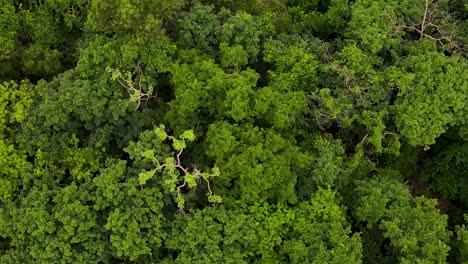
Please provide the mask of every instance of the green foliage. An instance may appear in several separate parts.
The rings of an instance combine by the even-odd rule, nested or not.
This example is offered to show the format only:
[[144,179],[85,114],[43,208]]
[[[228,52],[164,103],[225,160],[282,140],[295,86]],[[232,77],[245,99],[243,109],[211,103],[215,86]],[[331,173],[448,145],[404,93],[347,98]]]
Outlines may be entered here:
[[19,133],[21,125],[26,117],[33,103],[34,92],[30,83],[26,81],[18,83],[12,81],[0,84],[0,162],[2,165],[0,168],[0,182],[3,187],[0,190],[0,200],[8,200],[14,197],[21,183],[21,173],[25,173],[30,169],[30,165],[26,160],[26,156],[23,150],[19,149],[14,141],[15,135]]
[[[172,136],[168,136],[165,130],[165,126],[161,126],[151,131],[146,131],[141,134],[138,142],[130,142],[130,145],[124,149],[135,160],[138,167],[145,170],[139,172],[138,177],[141,188],[149,181],[154,183],[153,179],[156,175],[161,177],[162,181],[159,185],[165,194],[174,194],[178,209],[184,210],[186,197],[182,193],[182,189],[195,188],[202,179],[207,185],[207,190],[208,202],[216,204],[222,202],[222,198],[218,195],[214,195],[210,187],[210,179],[220,175],[220,170],[216,167],[212,169],[212,173],[201,172],[196,168],[190,169],[182,164],[182,155],[187,145],[186,140],[190,142],[195,140],[195,136],[193,130],[187,130],[182,133],[179,138]],[[169,146],[163,143],[168,139],[172,141],[172,148],[174,152],[172,152]],[[176,152],[175,157],[171,154]]]
[[162,218],[161,212],[162,206],[161,194],[157,188],[149,188],[139,191],[134,184],[128,183],[134,186],[128,186],[127,195],[109,214],[104,228],[110,232],[110,243],[116,252],[116,256],[128,256],[130,260],[134,260],[143,255],[152,255],[156,248],[161,246],[164,235],[161,222]]
[[0,37],[0,43],[2,43],[2,47],[0,49],[0,62],[6,59],[10,59],[14,55],[14,51],[16,43],[16,37],[20,29],[19,16],[15,11],[15,6],[13,5],[13,1],[1,0],[0,16],[0,26],[2,29]]
[[251,203],[262,198],[277,202],[296,202],[296,197],[294,190],[298,171],[306,166],[309,160],[307,155],[295,146],[292,139],[285,138],[271,130],[264,130],[247,125],[241,126],[232,125],[225,122],[221,122],[211,125],[207,134],[208,155],[220,169],[223,173],[215,182],[216,188],[221,188],[222,193],[230,192],[230,197],[235,197],[247,203]]
[[[198,61],[193,64],[183,64],[175,67],[173,72],[174,76],[173,80],[175,87],[176,99],[170,103],[171,109],[167,116],[167,120],[176,131],[180,133],[184,130],[189,129],[198,125],[206,125],[206,119],[213,117],[217,117],[226,116],[238,121],[250,118],[256,114],[255,111],[251,111],[255,103],[254,98],[254,88],[258,79],[258,74],[249,69],[240,72],[226,73],[217,65],[210,61]],[[190,118],[183,120],[177,118],[177,116],[190,116]]]
[[[296,209],[275,208],[264,204],[258,204],[236,211],[225,208],[209,208],[195,212],[191,215],[182,215],[178,216],[173,227],[173,231],[167,241],[168,248],[178,253],[175,263],[206,263],[206,261],[214,263],[249,263],[253,260],[257,263],[328,263],[361,263],[361,249],[358,235],[349,237],[350,230],[344,214],[344,208],[340,207],[333,191],[320,189],[308,202],[301,203]],[[198,223],[206,223],[202,226]]]
[[287,45],[279,41],[270,41],[265,44],[264,59],[268,62],[273,63],[277,70],[270,72],[272,81],[273,82],[278,84],[279,88],[283,89],[298,90],[311,91],[315,90],[318,82],[317,74],[318,70],[318,62],[314,56],[305,50],[306,43],[300,43],[293,45]]
[[343,178],[345,173],[343,170],[343,158],[344,150],[341,145],[339,141],[333,140],[328,139],[330,138],[318,138],[315,142],[314,148],[315,152],[315,158],[311,168],[313,168],[311,178],[315,182],[317,186],[328,187],[334,186],[336,181],[339,186],[347,182]]
[[468,170],[468,143],[465,142],[460,144],[447,146],[446,148],[425,165],[425,169],[423,175],[422,175],[425,180],[431,180],[433,189],[444,197],[453,200],[459,200],[468,205],[468,186],[466,183],[466,173]]
[[393,28],[393,24],[398,22],[399,17],[398,17],[395,9],[396,1],[381,1],[359,0],[352,7],[352,12],[351,19],[348,25],[348,34],[352,35],[352,39],[359,41],[360,45],[370,52],[374,54],[385,48],[389,48],[398,45],[400,42],[400,33]]
[[[466,225],[458,225],[460,226],[456,226],[456,234],[459,253],[457,259],[460,263],[464,264],[468,263],[468,231]],[[465,217],[465,223],[467,219],[467,218],[466,214]]]
[[[6,263],[39,261],[46,262],[57,262],[70,263],[82,261],[99,261],[104,255],[104,244],[99,226],[96,225],[97,213],[88,204],[90,200],[89,191],[86,186],[71,185],[59,190],[54,191],[47,186],[47,180],[38,180],[36,185],[27,192],[17,203],[4,203],[1,223],[2,229],[1,236],[10,238],[12,247],[3,257]],[[35,175],[49,178],[53,175]]]
[[222,42],[220,46],[221,58],[221,65],[226,68],[234,67],[235,69],[239,69],[240,67],[245,66],[248,62],[248,54],[244,50],[242,46],[238,45],[232,46],[234,47],[229,47],[226,43]]
[[28,78],[50,78],[68,68],[76,61],[76,46],[77,38],[81,31],[86,10],[85,2],[80,0],[70,2],[44,1],[46,2],[27,1],[23,3],[16,1],[3,0],[0,4],[0,24],[1,30],[0,39],[3,44],[0,50],[0,80]]
[[337,33],[341,34],[348,19],[349,13],[349,0],[314,0],[310,1],[294,0],[289,0],[287,1],[288,11],[292,20],[296,23],[292,24],[301,32],[312,32],[317,35],[324,38]]
[[214,13],[214,6],[195,4],[188,13],[184,14],[179,21],[180,30],[178,34],[180,46],[187,48],[196,48],[202,51],[210,52],[215,47],[219,44],[223,21],[231,13],[228,11],[223,9],[218,14]]
[[310,201],[299,205],[294,212],[295,213],[291,221],[291,239],[284,242],[283,249],[289,256],[291,263],[362,263],[362,248],[359,235],[355,234],[350,237],[350,227],[346,220],[344,208],[340,206],[333,191],[323,189],[319,189],[312,197]]
[[436,201],[422,197],[412,198],[407,188],[400,182],[398,173],[390,171],[382,171],[380,177],[366,181],[357,181],[356,195],[358,199],[355,212],[358,220],[367,223],[367,227],[372,228],[375,224],[382,230],[384,238],[388,238],[395,255],[402,263],[446,263],[445,260],[448,254],[449,246],[447,245],[449,234],[446,229],[447,221],[447,217],[441,214],[435,209]]
[[118,1],[98,1],[92,2],[90,9],[88,22],[92,29],[100,32],[125,34],[128,33],[132,34],[138,32],[142,35],[152,37],[162,34],[161,24],[164,20],[171,16],[174,11],[179,9],[182,5],[184,1],[150,1],[120,0]]
[[0,263],[323,263],[463,263],[468,261],[466,224],[461,220],[467,205],[468,116],[467,107],[466,5],[460,0],[391,0],[236,0],[159,0],[102,0],[98,1],[70,0],[20,1],[0,0]]
[[[263,263],[278,263],[278,254],[274,251],[274,247],[278,247],[281,242],[281,237],[285,232],[283,227],[288,218],[287,214],[279,210],[275,210],[265,205],[256,205],[245,210],[236,212],[228,210],[224,208],[207,208],[202,211],[198,211],[191,215],[182,215],[178,216],[175,222],[174,229],[170,237],[167,241],[168,248],[178,252],[175,263],[206,263],[206,261],[214,263],[246,263],[257,258]],[[204,227],[198,223],[205,223],[206,227]]]
[[238,45],[242,46],[247,53],[249,57],[249,62],[256,62],[260,47],[260,38],[263,34],[269,34],[263,30],[263,26],[261,22],[258,18],[251,15],[243,12],[239,12],[233,16],[223,25],[220,38],[222,42],[224,42],[233,46]]
[[465,74],[467,65],[465,60],[458,56],[448,58],[441,54],[433,51],[428,52],[414,51],[418,52],[402,61],[403,68],[414,75],[411,88],[402,95],[401,93],[396,105],[396,117],[395,121],[402,135],[408,138],[408,142],[415,146],[428,146],[434,144],[437,137],[441,134],[446,131],[449,126],[459,125],[466,125],[466,97],[468,89],[468,76]]

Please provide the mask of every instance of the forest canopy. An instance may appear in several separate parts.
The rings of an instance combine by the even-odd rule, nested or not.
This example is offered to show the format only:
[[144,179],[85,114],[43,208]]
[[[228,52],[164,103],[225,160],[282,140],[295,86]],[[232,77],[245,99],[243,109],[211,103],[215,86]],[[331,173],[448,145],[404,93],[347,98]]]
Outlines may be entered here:
[[462,0],[101,0],[0,0],[0,263],[236,263],[319,263],[404,263],[468,263],[468,1]]

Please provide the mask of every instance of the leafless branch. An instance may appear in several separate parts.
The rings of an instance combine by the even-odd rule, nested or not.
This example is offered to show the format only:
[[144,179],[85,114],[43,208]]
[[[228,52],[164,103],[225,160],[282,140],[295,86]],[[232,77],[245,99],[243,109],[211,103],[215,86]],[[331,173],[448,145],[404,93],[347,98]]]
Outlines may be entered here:
[[139,109],[142,101],[145,101],[145,105],[151,98],[153,98],[157,96],[157,94],[152,95],[151,91],[146,91],[148,90],[144,88],[143,82],[144,72],[142,68],[143,64],[142,62],[138,62],[137,67],[138,73],[138,77],[137,87],[135,87],[135,85],[134,81],[130,78],[124,78],[121,76],[117,77],[117,81],[125,88],[130,97],[136,96],[137,106],[135,110]]
[[[456,29],[455,25],[458,23],[447,10],[441,10],[437,1],[429,0],[425,0],[423,12],[420,21],[406,21],[405,25],[400,22],[396,22],[394,18],[389,17],[397,33],[402,29],[406,29],[418,33],[421,39],[425,38],[434,40],[442,47],[451,49],[452,51],[457,52],[464,53],[466,49],[463,44],[456,42],[455,37],[459,34],[456,34]],[[452,29],[448,30],[442,28],[450,24]]]

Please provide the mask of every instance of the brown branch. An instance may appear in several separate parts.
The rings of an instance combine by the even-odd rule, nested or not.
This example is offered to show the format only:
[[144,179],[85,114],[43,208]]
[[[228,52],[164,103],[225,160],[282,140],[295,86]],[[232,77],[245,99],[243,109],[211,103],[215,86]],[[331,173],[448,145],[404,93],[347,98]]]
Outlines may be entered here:
[[141,62],[139,61],[137,66],[139,73],[140,71],[139,78],[139,91],[142,92],[142,83],[143,71],[140,66],[141,64]]
[[119,83],[126,89],[130,97],[136,93],[137,105],[136,109],[135,110],[139,109],[143,100],[145,100],[145,105],[146,105],[148,101],[152,98],[156,97],[157,95],[153,95],[149,92],[145,92],[144,86],[143,83],[144,72],[142,68],[143,63],[139,61],[136,67],[137,67],[139,73],[138,74],[138,87],[135,87],[133,80],[129,77],[128,78],[130,79],[126,79],[122,77],[120,72],[119,71],[119,76],[116,78]]
[[175,162],[173,165],[175,165],[173,166],[183,171],[185,173],[183,174],[188,174],[188,168],[185,168],[181,165]]
[[[205,182],[206,180],[208,191],[210,196],[213,196],[213,192],[210,184],[209,177],[213,177],[216,175],[214,174],[205,174],[201,172],[197,169],[193,167],[192,174],[197,177],[196,178],[198,182],[202,177]],[[171,164],[177,169],[179,170],[183,173],[183,177],[190,173],[189,172],[189,168],[187,167],[182,166],[181,155],[182,157],[183,151],[185,149],[180,149],[176,156],[176,160]],[[182,195],[182,188],[184,188],[187,184],[187,180],[183,180],[183,183],[176,187],[176,193],[178,197]],[[158,167],[153,170],[155,172],[160,169],[164,168],[168,164],[162,164],[155,158],[152,159],[157,163]],[[183,210],[183,207],[178,210]],[[206,178],[205,175],[209,175]]]
[[421,23],[420,38],[421,39],[422,39],[424,35],[423,34],[425,30],[425,26],[426,18],[428,12],[429,4],[433,1],[427,0],[425,2],[425,8],[422,21]]
[[213,196],[213,194],[211,190],[209,180],[206,178],[202,176],[202,177],[207,183],[208,190],[210,194],[210,196]]
[[127,89],[127,85],[123,83],[120,79],[123,79],[119,77],[118,79],[117,77],[117,81],[124,87],[125,87],[127,92],[130,97],[131,95],[131,94],[128,88]]
[[369,134],[367,132],[366,134],[359,144],[362,144],[367,138]]
[[181,164],[180,157],[183,151],[183,149],[181,149],[177,155],[176,158],[177,156],[177,163],[180,164]]
[[185,180],[184,183],[181,185],[177,187],[177,192],[179,196],[181,193],[181,188],[182,190],[183,186],[184,188],[187,182]]
[[[417,22],[409,20],[408,25],[402,25],[396,22],[395,18],[388,16],[395,29],[395,32],[400,32],[401,29],[405,29],[419,33],[420,39],[425,38],[432,39],[445,49],[449,47],[453,52],[457,51],[462,53],[466,51],[466,49],[463,44],[458,43],[454,38],[457,34],[455,32],[455,26],[458,22],[451,15],[447,10],[443,11],[439,11],[438,3],[431,0],[425,0],[424,9],[421,20]],[[447,23],[451,23],[453,27],[449,30],[442,29],[442,26]]]

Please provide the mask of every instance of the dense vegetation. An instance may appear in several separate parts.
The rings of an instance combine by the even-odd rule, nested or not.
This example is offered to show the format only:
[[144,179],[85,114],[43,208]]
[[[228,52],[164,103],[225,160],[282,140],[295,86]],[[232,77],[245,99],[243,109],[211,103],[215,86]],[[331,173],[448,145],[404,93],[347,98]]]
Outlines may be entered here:
[[338,263],[468,263],[468,63],[467,56],[468,2],[464,0],[204,0],[0,0],[0,263]]

